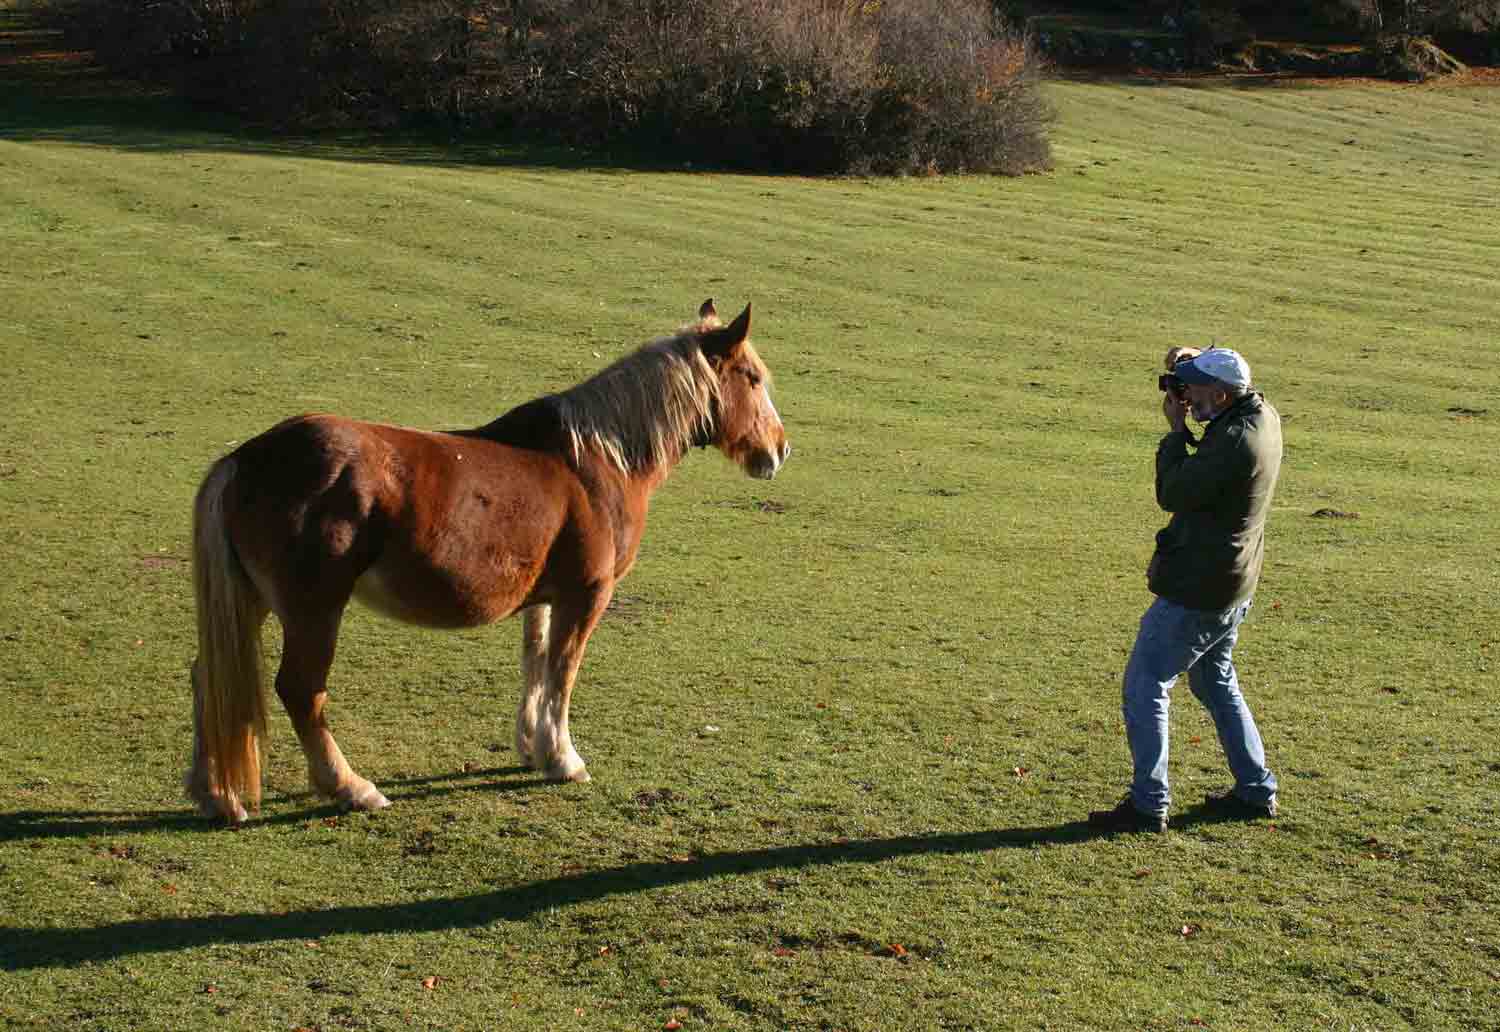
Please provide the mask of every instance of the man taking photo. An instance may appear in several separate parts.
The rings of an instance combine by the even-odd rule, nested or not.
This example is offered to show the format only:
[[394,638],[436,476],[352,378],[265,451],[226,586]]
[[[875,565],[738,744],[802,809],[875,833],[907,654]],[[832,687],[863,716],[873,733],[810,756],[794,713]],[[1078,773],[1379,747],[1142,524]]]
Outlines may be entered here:
[[[1264,529],[1283,455],[1280,415],[1252,385],[1249,364],[1234,350],[1216,348],[1178,359],[1161,381],[1164,415],[1170,429],[1157,448],[1155,486],[1158,504],[1172,516],[1159,533],[1147,573],[1148,587],[1156,597],[1145,613],[1123,677],[1123,716],[1134,767],[1130,792],[1115,809],[1091,812],[1089,825],[1108,831],[1166,831],[1169,811],[1168,760],[1169,693],[1179,674],[1187,671],[1190,689],[1211,715],[1235,782],[1232,791],[1206,798],[1204,811],[1232,818],[1274,817],[1277,812],[1277,779],[1267,767],[1261,737],[1240,689],[1232,656],[1241,623],[1249,611],[1263,563]],[[1194,441],[1186,422],[1189,413],[1205,426],[1200,440]]]

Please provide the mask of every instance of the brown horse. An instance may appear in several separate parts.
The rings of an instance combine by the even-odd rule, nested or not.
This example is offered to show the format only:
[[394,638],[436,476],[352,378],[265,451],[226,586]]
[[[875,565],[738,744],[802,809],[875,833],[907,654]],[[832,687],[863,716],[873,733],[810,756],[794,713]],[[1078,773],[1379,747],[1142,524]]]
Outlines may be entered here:
[[199,651],[192,670],[195,739],[186,789],[205,814],[238,822],[259,805],[265,716],[260,631],[268,613],[275,613],[283,630],[283,652],[274,685],[300,739],[315,790],[349,808],[368,810],[389,806],[386,796],[347,764],[324,718],[327,682],[343,612],[352,596],[395,619],[435,628],[473,628],[524,610],[521,695],[514,740],[522,761],[554,780],[586,781],[589,777],[569,735],[569,700],[584,649],[615,588],[637,557],[650,497],[692,445],[716,447],[753,477],[772,478],[791,453],[769,391],[770,375],[749,340],[750,308],[724,327],[710,298],[695,322],[673,336],[654,341],[569,390],[528,402],[481,428],[433,433],[318,414],[292,418],[247,442],[212,466],[197,493],[193,548]]

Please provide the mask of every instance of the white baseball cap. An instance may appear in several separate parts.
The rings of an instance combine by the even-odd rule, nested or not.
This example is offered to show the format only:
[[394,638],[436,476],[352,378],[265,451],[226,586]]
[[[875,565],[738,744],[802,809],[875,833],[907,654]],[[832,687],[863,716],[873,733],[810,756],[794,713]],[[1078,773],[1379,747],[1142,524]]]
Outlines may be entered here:
[[1212,348],[1190,360],[1177,363],[1172,369],[1172,373],[1188,384],[1201,385],[1220,383],[1236,388],[1248,388],[1251,384],[1251,373],[1249,365],[1239,353],[1229,348]]

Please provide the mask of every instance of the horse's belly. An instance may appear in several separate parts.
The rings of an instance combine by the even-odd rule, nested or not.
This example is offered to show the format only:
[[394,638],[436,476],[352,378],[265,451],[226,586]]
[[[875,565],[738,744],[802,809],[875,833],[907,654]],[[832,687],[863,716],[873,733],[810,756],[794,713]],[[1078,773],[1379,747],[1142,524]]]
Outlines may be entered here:
[[449,629],[481,626],[510,615],[519,607],[527,594],[524,578],[486,585],[484,590],[477,590],[474,585],[429,571],[414,573],[388,570],[377,564],[355,581],[354,595],[362,604],[389,618],[426,627]]

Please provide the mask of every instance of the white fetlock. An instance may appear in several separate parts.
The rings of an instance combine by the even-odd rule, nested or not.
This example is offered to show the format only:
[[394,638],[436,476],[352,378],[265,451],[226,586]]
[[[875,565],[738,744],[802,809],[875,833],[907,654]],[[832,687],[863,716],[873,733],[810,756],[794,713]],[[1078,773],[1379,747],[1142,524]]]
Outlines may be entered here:
[[335,800],[343,809],[355,811],[373,811],[390,807],[390,802],[371,782],[363,781],[346,786],[335,793]]
[[558,782],[566,782],[585,783],[592,780],[582,760],[575,755],[569,758],[558,761],[549,766],[547,772],[547,779]]
[[184,787],[187,795],[196,805],[201,815],[211,820],[222,819],[233,825],[241,824],[248,819],[248,813],[235,796],[228,794],[222,797],[216,793],[190,771],[184,780]]

